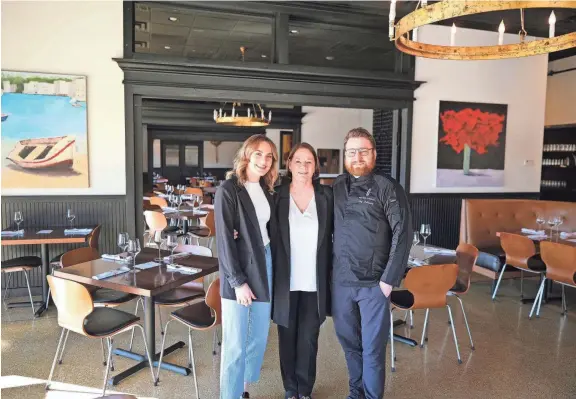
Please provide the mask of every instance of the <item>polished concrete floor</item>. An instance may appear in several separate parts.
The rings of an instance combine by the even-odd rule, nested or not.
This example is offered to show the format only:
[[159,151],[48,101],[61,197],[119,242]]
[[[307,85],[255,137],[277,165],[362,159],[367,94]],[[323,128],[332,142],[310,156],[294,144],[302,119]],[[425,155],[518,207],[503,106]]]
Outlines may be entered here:
[[[423,349],[396,343],[396,373],[386,372],[386,398],[576,398],[576,290],[568,289],[570,310],[567,316],[560,316],[560,302],[543,304],[540,319],[528,320],[529,305],[520,304],[518,281],[503,281],[497,300],[492,302],[489,295],[489,282],[476,282],[464,299],[476,349],[471,351],[458,302],[451,300],[463,364],[458,365],[446,310],[432,310],[427,344]],[[31,321],[29,308],[2,310],[0,395],[4,398],[97,398],[103,377],[100,342],[77,335],[70,334],[63,363],[56,367],[54,391],[45,392],[42,382],[47,378],[60,334],[54,307],[44,317]],[[342,351],[334,333],[332,321],[328,319],[321,330],[315,398],[345,398],[347,393],[347,372]],[[153,387],[149,370],[144,370],[113,387],[114,391],[130,393],[143,398],[194,398],[193,378],[162,371],[160,386]],[[198,332],[193,335],[201,398],[218,398],[219,357],[211,354],[212,332]],[[278,363],[278,344],[276,328],[272,325],[260,382],[251,389],[253,398],[284,398]],[[423,322],[423,312],[416,312],[414,329],[399,326],[395,332],[419,339]],[[186,330],[172,322],[167,343],[186,338]],[[185,348],[169,356],[168,361],[184,365],[188,362]],[[116,357],[116,373],[132,365],[134,361]],[[524,283],[526,293],[536,292],[535,280]],[[116,344],[121,347],[127,346],[129,334],[116,338]],[[134,305],[130,303],[122,309],[133,312]],[[143,351],[142,341],[138,338],[136,348]],[[157,349],[161,343],[157,336]]]

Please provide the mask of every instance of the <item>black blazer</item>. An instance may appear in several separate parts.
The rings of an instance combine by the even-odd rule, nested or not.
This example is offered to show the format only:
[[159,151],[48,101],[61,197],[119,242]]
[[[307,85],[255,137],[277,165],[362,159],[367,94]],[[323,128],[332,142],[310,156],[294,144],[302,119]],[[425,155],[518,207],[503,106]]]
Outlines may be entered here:
[[[290,231],[289,222],[290,188],[289,183],[276,188],[275,209],[278,233],[274,235],[274,262],[273,321],[277,324],[288,327],[290,307],[290,277],[291,273],[290,258]],[[333,203],[332,187],[315,183],[314,187],[319,226],[318,230],[317,263],[317,281],[318,311],[321,324],[330,313],[330,283],[332,264]]]
[[[254,205],[245,187],[239,184],[238,180],[235,176],[222,183],[216,191],[214,204],[216,235],[222,298],[236,300],[234,288],[247,283],[256,297],[255,301],[262,302],[270,302],[266,265],[265,250]],[[261,179],[261,184],[271,209],[271,216],[268,228],[270,238],[275,230],[275,221],[273,209],[273,197]],[[234,240],[234,230],[238,230],[238,238]]]

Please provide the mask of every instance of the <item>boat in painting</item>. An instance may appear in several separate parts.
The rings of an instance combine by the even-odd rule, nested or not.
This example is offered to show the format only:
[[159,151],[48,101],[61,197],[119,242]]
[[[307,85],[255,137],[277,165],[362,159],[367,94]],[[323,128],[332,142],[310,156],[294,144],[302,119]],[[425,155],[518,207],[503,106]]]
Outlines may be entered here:
[[1,116],[1,120],[2,122],[6,121],[9,115],[10,114],[6,114],[2,113]]
[[37,169],[72,168],[74,162],[75,140],[75,136],[62,136],[56,137],[28,139],[19,141],[8,155],[7,158],[15,164],[26,169]]

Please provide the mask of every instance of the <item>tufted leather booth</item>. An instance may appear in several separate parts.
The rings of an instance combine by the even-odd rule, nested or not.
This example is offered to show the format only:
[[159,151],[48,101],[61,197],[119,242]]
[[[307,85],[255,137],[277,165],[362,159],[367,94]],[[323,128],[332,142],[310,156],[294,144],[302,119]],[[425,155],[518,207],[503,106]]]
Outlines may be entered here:
[[540,214],[547,218],[553,216],[562,216],[564,220],[563,224],[559,226],[559,231],[576,231],[576,203],[566,202],[513,199],[464,199],[462,203],[460,231],[460,242],[471,244],[480,250],[474,271],[481,272],[478,267],[497,273],[501,270],[504,263],[505,257],[497,232],[516,232],[524,228],[537,229],[536,220],[536,215]]

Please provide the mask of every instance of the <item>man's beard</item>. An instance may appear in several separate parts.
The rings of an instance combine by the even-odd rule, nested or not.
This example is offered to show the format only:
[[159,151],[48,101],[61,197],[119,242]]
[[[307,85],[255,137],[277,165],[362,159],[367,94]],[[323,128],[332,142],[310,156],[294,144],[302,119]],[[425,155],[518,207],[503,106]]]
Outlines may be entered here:
[[363,164],[359,165],[355,163],[354,164],[350,164],[346,163],[345,165],[346,169],[351,175],[356,176],[358,177],[367,175],[371,173],[375,167],[375,160],[372,160],[372,162],[366,161]]

